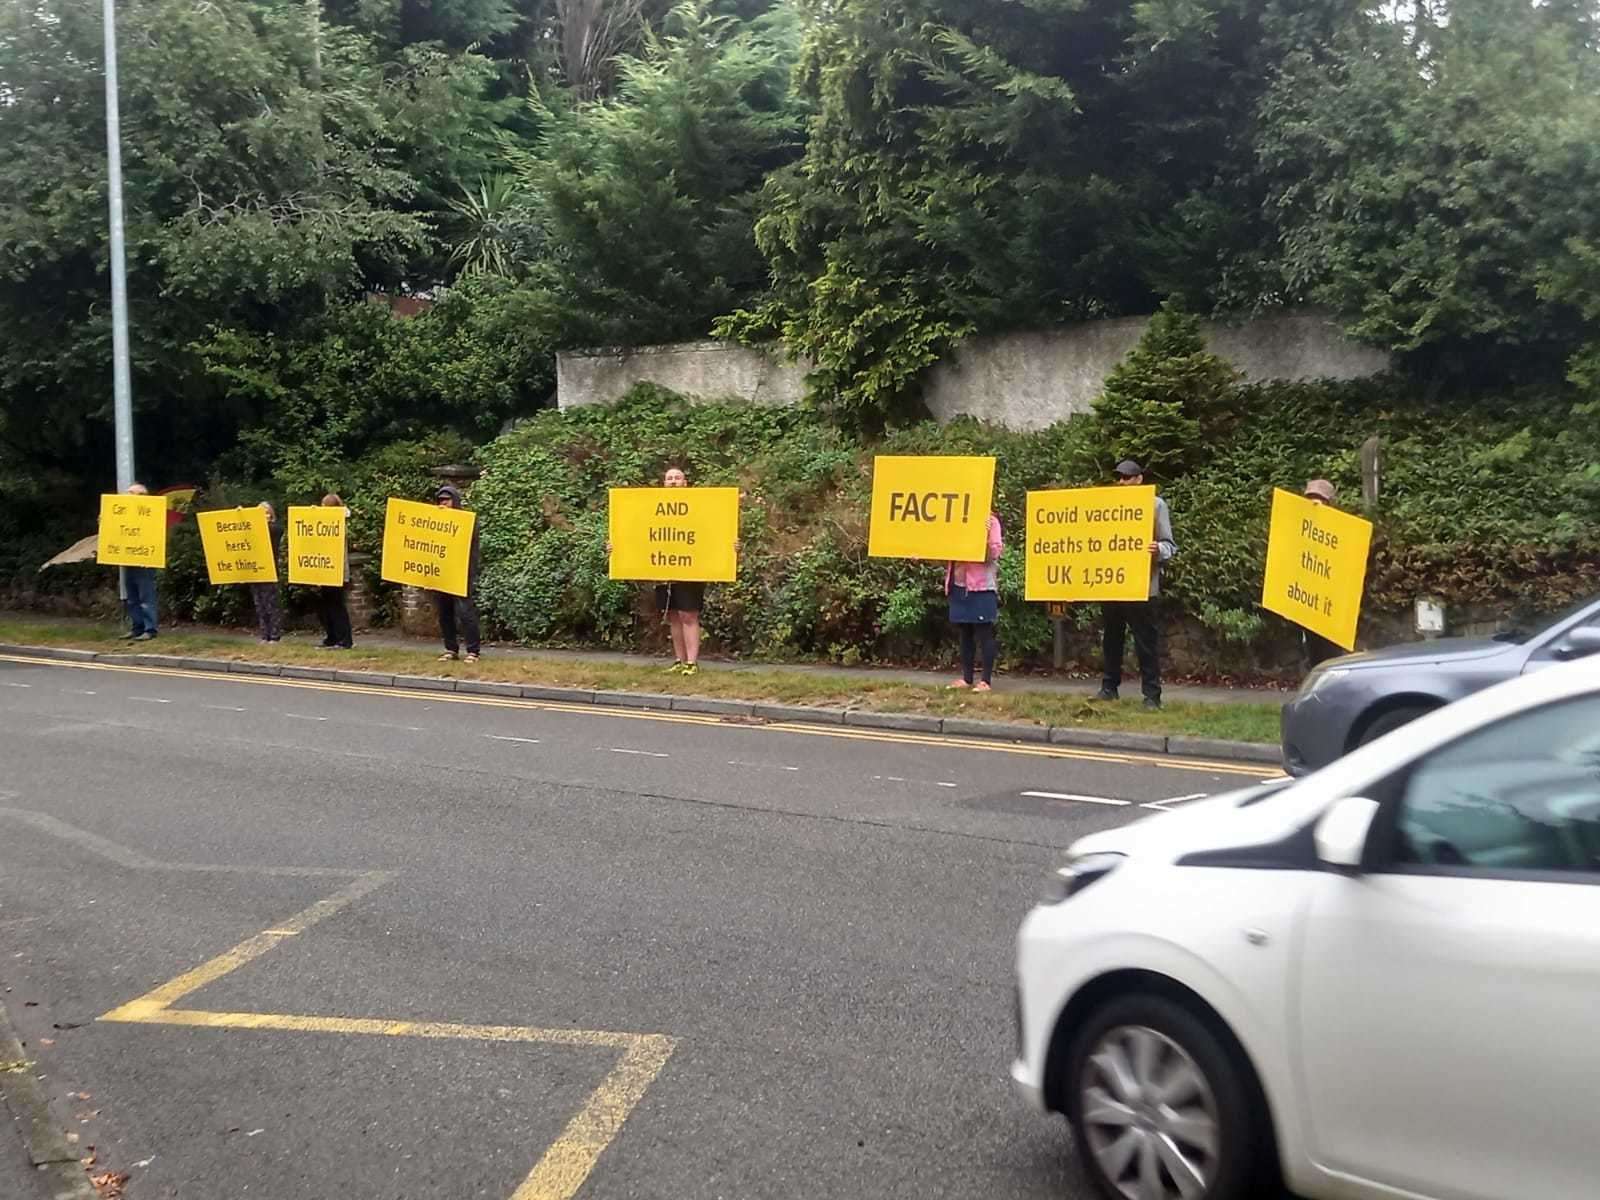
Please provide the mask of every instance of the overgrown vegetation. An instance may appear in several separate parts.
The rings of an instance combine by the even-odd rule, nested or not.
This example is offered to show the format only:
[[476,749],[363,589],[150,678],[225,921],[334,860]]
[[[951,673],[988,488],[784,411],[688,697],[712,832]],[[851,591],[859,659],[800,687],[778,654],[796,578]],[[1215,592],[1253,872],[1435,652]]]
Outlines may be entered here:
[[[508,633],[521,639],[631,645],[653,625],[640,588],[605,578],[605,488],[656,482],[668,464],[682,464],[696,483],[739,486],[744,494],[740,579],[710,590],[705,624],[719,649],[744,655],[819,656],[842,662],[929,657],[948,652],[939,565],[866,557],[866,520],[873,453],[984,453],[998,458],[997,507],[1009,537],[1002,570],[1004,647],[1014,659],[1047,653],[1050,630],[1039,607],[1021,601],[1022,505],[1028,489],[1105,482],[1116,459],[1128,452],[1129,404],[1145,429],[1149,406],[1165,403],[1174,421],[1203,423],[1209,435],[1185,444],[1185,462],[1152,468],[1171,504],[1180,552],[1167,581],[1171,599],[1221,638],[1247,642],[1265,630],[1257,607],[1271,490],[1326,476],[1359,503],[1359,444],[1373,434],[1383,441],[1387,465],[1366,604],[1376,612],[1407,607],[1418,594],[1437,594],[1452,604],[1545,611],[1600,588],[1597,454],[1572,401],[1533,393],[1489,401],[1453,395],[1424,400],[1398,378],[1376,383],[1224,385],[1202,356],[1187,356],[1195,372],[1124,375],[1120,397],[1095,415],[1035,433],[1011,432],[965,420],[944,426],[925,421],[875,440],[848,436],[814,412],[688,403],[645,385],[615,408],[540,414],[484,451],[486,474],[471,496],[484,524],[485,610]],[[1173,345],[1183,321],[1154,326],[1145,347]]]
[[[1025,487],[1100,479],[1121,454],[1147,460],[1172,501],[1182,544],[1169,591],[1217,637],[1259,637],[1254,593],[1268,489],[1324,474],[1355,495],[1357,443],[1378,433],[1390,454],[1369,596],[1380,607],[1428,590],[1459,603],[1523,603],[1592,586],[1600,402],[1600,34],[1592,5],[1503,0],[1134,3],[1129,0],[595,0],[407,0],[125,0],[119,4],[134,388],[141,473],[151,485],[212,481],[211,494],[308,501],[333,488],[354,501],[357,547],[371,551],[383,493],[425,494],[428,467],[480,453],[491,618],[522,638],[625,643],[639,635],[638,592],[604,578],[603,487],[653,478],[667,455],[748,491],[745,574],[707,612],[714,639],[738,653],[866,658],[927,656],[941,637],[936,570],[864,557],[865,465],[875,448],[994,451],[1014,548]],[[0,11],[0,574],[14,582],[88,529],[113,472],[100,15],[95,0],[24,0]],[[1032,434],[920,422],[919,388],[928,368],[971,335],[1159,309],[1148,339],[1108,382],[1095,419]],[[806,411],[776,414],[641,395],[613,414],[548,414],[557,346],[692,338],[775,338],[816,364]],[[1236,385],[1185,314],[1235,316],[1310,302],[1328,304],[1354,335],[1396,354],[1395,377],[1368,385]],[[1022,605],[1016,549],[1005,559],[1007,647],[1032,654],[1047,635],[1042,615]],[[168,585],[178,609],[234,611],[197,582],[180,533]],[[88,570],[50,575],[44,587],[81,587]]]

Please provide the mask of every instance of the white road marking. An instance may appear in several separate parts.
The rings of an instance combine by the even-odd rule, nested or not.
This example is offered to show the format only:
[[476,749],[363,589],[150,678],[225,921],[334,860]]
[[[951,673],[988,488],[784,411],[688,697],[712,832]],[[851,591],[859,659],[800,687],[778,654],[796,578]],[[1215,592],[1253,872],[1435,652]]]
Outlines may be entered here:
[[540,744],[540,740],[531,738],[490,734],[492,735],[484,735],[491,740],[527,744]]
[[910,779],[902,777],[875,775],[870,778],[876,781],[882,781],[903,783],[921,786],[933,786],[950,789],[956,788],[958,784],[954,782],[944,781],[930,781]]
[[239,706],[217,705],[205,705],[204,707],[208,709],[218,711],[244,712],[248,709]]
[[15,688],[32,688],[31,684],[12,682],[4,682],[3,686]]
[[128,699],[132,701],[156,703],[161,704],[170,704],[172,701],[168,699],[143,696],[129,696]]
[[1142,808],[1164,811],[1173,811],[1169,806],[1176,805],[1190,801],[1207,798],[1211,793],[1194,793],[1165,799],[1161,801],[1142,804]]
[[780,764],[766,764],[731,760],[726,764],[730,766],[763,769],[776,769],[791,772],[799,772],[799,767]]
[[308,715],[289,712],[285,712],[283,715],[288,718],[320,722],[324,722],[329,720],[327,716]]
[[93,696],[98,694],[96,690],[68,689],[74,694]]
[[1133,802],[1125,800],[1087,795],[1041,791],[1026,791],[1020,794],[1026,797],[1092,803],[1113,806],[1129,806]]
[[633,749],[621,748],[609,748],[610,752],[630,755],[645,756],[659,758],[666,758],[671,756],[668,753],[660,752],[653,752]]

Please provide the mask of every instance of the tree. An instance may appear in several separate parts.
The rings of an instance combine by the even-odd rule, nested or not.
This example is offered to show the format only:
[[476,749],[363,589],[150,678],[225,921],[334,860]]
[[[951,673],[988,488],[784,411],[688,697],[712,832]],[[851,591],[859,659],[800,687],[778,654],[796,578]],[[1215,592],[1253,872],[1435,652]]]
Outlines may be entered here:
[[607,84],[614,60],[642,31],[647,0],[554,0],[558,23],[560,65],[568,85],[579,100],[592,100],[600,94]]
[[[402,280],[429,257],[428,227],[418,203],[449,163],[424,136],[469,110],[477,67],[470,58],[419,51],[392,69],[358,30],[311,20],[300,1],[198,5],[179,0],[131,0],[119,6],[130,313],[136,409],[144,443],[161,447],[170,471],[196,472],[232,440],[250,412],[197,371],[188,347],[216,322],[247,330],[289,326],[376,283]],[[99,5],[92,0],[35,0],[0,8],[0,285],[0,440],[9,454],[39,465],[104,475],[110,463],[105,163]]]
[[515,178],[505,173],[480,179],[475,189],[462,188],[462,199],[450,201],[455,237],[449,260],[463,275],[484,274],[510,278],[532,261],[541,243],[540,231],[529,201]]
[[1455,0],[1442,17],[1403,24],[1371,17],[1349,27],[1328,46],[1305,45],[1292,54],[1264,102],[1259,150],[1274,218],[1281,230],[1288,285],[1338,309],[1356,336],[1458,371],[1510,366],[1534,374],[1571,352],[1585,335],[1584,302],[1575,290],[1582,246],[1600,243],[1600,216],[1591,199],[1600,188],[1600,160],[1592,153],[1600,132],[1600,55],[1579,5],[1536,6],[1525,0]]
[[1136,345],[1111,371],[1093,408],[1099,434],[1091,440],[1109,460],[1092,474],[1103,479],[1111,462],[1132,458],[1152,475],[1171,479],[1195,464],[1207,440],[1219,437],[1225,414],[1224,398],[1239,376],[1224,360],[1209,352],[1197,317],[1167,303],[1156,314]]
[[1148,310],[1165,294],[1185,295],[1198,305],[1248,307],[1278,298],[1269,268],[1239,250],[1269,245],[1249,192],[1249,134],[1273,47],[1264,1],[1222,0],[1130,5],[1118,0],[1045,0],[1001,5],[979,0],[803,0],[809,24],[798,79],[815,110],[803,163],[769,180],[756,233],[775,280],[766,301],[721,326],[724,333],[749,338],[782,337],[791,350],[816,362],[813,393],[861,420],[880,420],[911,405],[920,373],[968,334]]
[[548,309],[541,295],[492,276],[477,275],[451,290],[418,317],[400,319],[384,304],[358,302],[340,306],[284,335],[219,326],[194,347],[209,378],[250,416],[221,463],[233,478],[314,478],[392,442],[430,437],[443,431],[487,440],[509,419],[530,413],[545,403],[553,384]]
[[765,275],[752,235],[755,199],[766,175],[798,156],[802,115],[786,83],[794,51],[793,26],[776,13],[743,27],[695,2],[674,9],[664,34],[648,36],[639,55],[619,59],[616,95],[586,105],[557,94],[530,99],[540,133],[534,146],[512,151],[511,164],[543,227],[546,252],[531,277],[548,291],[561,316],[567,344],[641,343],[705,336],[714,318],[757,292]]

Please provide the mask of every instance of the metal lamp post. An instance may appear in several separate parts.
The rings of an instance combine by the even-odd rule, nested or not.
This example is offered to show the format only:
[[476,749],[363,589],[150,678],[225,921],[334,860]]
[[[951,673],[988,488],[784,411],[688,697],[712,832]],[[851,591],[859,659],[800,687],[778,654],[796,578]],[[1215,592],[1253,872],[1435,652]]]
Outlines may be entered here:
[[[120,112],[114,0],[103,0],[103,18],[105,69],[105,96],[113,349],[113,377],[117,491],[126,492],[135,479],[127,309],[123,192],[120,140]],[[119,571],[119,595],[125,601],[127,596],[126,571],[123,567]]]

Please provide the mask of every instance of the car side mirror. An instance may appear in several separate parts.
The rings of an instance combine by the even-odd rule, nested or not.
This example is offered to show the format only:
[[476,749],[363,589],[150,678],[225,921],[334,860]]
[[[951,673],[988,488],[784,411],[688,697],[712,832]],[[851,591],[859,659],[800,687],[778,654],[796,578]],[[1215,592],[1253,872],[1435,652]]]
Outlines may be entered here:
[[1337,802],[1318,820],[1315,830],[1315,850],[1320,862],[1339,871],[1356,872],[1362,864],[1368,836],[1379,806],[1375,801],[1361,797],[1348,797]]
[[1576,659],[1600,652],[1600,626],[1590,624],[1570,631],[1560,642],[1557,647],[1557,656],[1563,659]]

